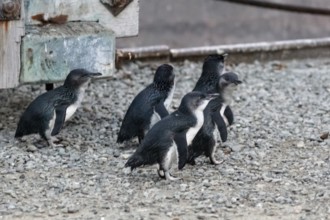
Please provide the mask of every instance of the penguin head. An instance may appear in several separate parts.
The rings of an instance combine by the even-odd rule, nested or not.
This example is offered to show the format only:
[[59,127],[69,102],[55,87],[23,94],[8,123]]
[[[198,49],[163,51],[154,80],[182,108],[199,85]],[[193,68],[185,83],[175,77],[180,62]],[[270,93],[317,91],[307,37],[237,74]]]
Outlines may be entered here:
[[158,67],[154,76],[154,81],[153,79],[154,85],[155,83],[157,87],[169,87],[173,86],[175,77],[172,66],[168,64],[163,64]]
[[224,67],[224,61],[227,59],[225,58],[229,55],[226,53],[220,55],[218,54],[210,55],[205,58],[203,65],[203,73],[217,73],[221,74],[222,71]]
[[183,97],[181,103],[179,107],[179,111],[184,112],[190,112],[203,111],[206,107],[209,102],[213,99],[219,97],[219,94],[210,94],[199,92],[190,92]]
[[218,92],[223,96],[221,97],[225,100],[229,100],[232,99],[233,93],[236,88],[237,85],[242,83],[242,81],[238,79],[238,74],[237,74],[233,72],[226,72],[221,75],[218,86]]
[[78,88],[88,82],[90,78],[102,75],[101,73],[95,72],[90,72],[84,69],[75,69],[71,71],[66,78],[65,83],[64,81],[64,86],[71,88]]
[[230,86],[235,86],[242,83],[242,81],[238,79],[238,74],[234,72],[226,72],[224,73],[220,76],[219,85],[220,88],[224,88]]

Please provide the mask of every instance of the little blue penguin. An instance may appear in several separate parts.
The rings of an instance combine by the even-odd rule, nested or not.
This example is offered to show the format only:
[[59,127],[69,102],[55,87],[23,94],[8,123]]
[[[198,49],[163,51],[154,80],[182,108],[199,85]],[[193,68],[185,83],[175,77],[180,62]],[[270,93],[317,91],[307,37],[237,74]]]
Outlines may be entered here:
[[195,86],[193,90],[194,91],[196,91],[208,93],[216,93],[217,87],[217,85],[220,79],[220,77],[224,70],[224,62],[227,57],[228,54],[224,53],[226,54],[218,55],[209,55],[204,61],[202,69],[202,73]]
[[194,139],[188,150],[189,151],[188,162],[193,165],[195,164],[195,158],[203,154],[208,157],[209,157],[212,164],[219,164],[220,162],[215,159],[214,155],[216,148],[217,136],[218,138],[217,132],[214,126],[217,126],[222,142],[225,142],[227,139],[227,126],[231,125],[234,121],[234,117],[231,108],[225,104],[224,96],[228,90],[232,87],[242,83],[238,78],[237,74],[233,72],[227,72],[222,74],[219,81],[217,90],[219,95],[216,99],[212,100],[204,110],[204,123],[202,127]]
[[199,92],[190,92],[184,96],[178,109],[155,124],[146,135],[136,151],[128,160],[124,167],[131,167],[131,170],[143,165],[149,165],[158,164],[158,174],[159,176],[168,180],[176,180],[177,178],[171,176],[169,172],[173,164],[177,164],[179,170],[185,166],[188,154],[188,147],[203,124],[204,118],[203,111],[211,99],[217,98],[218,94],[207,94]]
[[175,87],[175,83],[174,81],[175,77],[172,66],[167,64],[163,64],[158,67],[154,76],[153,83],[149,85],[143,90],[134,98],[127,111],[122,122],[119,133],[118,134],[117,143],[121,143],[125,141],[129,140],[137,136],[140,144],[143,139],[146,132],[158,121],[168,115],[169,115],[168,111],[170,104],[172,100]]
[[50,146],[56,146],[53,141],[57,138],[53,137],[59,133],[65,121],[67,121],[75,112],[80,105],[84,95],[85,86],[91,77],[103,75],[99,73],[90,72],[84,69],[74,69],[67,76],[63,85],[42,94],[32,101],[22,115],[18,123],[17,129],[14,137],[17,138],[27,135],[38,133],[44,139],[45,139]]

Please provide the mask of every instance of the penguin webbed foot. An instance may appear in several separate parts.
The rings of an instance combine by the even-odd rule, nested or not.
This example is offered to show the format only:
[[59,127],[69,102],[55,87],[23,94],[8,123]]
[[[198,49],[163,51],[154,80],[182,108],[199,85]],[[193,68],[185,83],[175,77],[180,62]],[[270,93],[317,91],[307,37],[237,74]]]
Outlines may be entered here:
[[51,138],[54,143],[60,142],[62,140],[56,137],[52,136]]
[[166,179],[165,175],[163,170],[157,169],[157,173],[160,178],[165,179]]
[[197,164],[196,163],[195,158],[192,158],[188,161],[186,162],[193,166]]
[[164,171],[166,181],[167,180],[172,181],[176,181],[181,179],[181,178],[170,176],[172,175],[168,172],[170,171]]
[[222,164],[224,161],[225,160],[219,161],[217,161],[213,155],[211,157],[210,155],[210,160],[211,164],[216,165]]
[[62,144],[55,144],[55,142],[59,142],[59,138],[58,140],[56,137],[52,137],[46,141],[48,142],[48,143],[50,147],[56,148],[55,147],[57,148],[58,147],[64,147],[64,145]]

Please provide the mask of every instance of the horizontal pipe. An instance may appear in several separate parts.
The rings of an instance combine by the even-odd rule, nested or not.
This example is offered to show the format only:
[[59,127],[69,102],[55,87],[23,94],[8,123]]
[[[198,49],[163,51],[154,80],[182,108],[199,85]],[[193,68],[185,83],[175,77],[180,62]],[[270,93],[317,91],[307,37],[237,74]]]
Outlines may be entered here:
[[159,45],[155,46],[140,47],[134,48],[127,48],[117,49],[116,54],[117,59],[126,59],[130,60],[135,59],[140,59],[154,57],[152,58],[163,57],[168,57],[170,48],[168,46],[164,45]]
[[217,1],[222,1],[232,3],[247,5],[251,6],[264,8],[277,10],[288,11],[286,12],[304,13],[314,15],[330,16],[330,9],[324,8],[317,8],[305,6],[288,4],[285,4],[273,2],[266,2],[263,0],[214,0]]
[[317,47],[330,46],[330,38],[320,38],[318,39],[313,39],[291,40],[286,41],[266,42],[252,43],[240,44],[228,45],[212,46],[194,47],[188,48],[170,49],[170,53],[173,58],[188,57],[193,56],[202,56],[211,54],[227,52],[230,53],[242,53],[263,52],[267,52],[285,50],[296,50],[306,48],[313,48]]
[[[299,58],[314,58],[310,56],[317,54],[319,50],[323,52],[318,54],[326,54],[330,53],[330,38],[317,38],[315,39],[307,39],[293,40],[269,42],[250,43],[242,44],[225,45],[182,48],[174,48],[172,49],[165,45],[134,48],[125,48],[117,50],[117,61],[132,60],[140,60],[155,59],[159,58],[163,59],[165,58],[171,61],[187,59],[195,59],[199,57],[204,57],[211,54],[219,54],[225,52],[247,57],[254,53],[255,60],[259,57],[267,59],[267,55],[277,54],[277,56],[295,58],[293,51],[298,52],[301,50],[306,50],[306,54],[299,54]],[[310,49],[313,53],[307,53]]]

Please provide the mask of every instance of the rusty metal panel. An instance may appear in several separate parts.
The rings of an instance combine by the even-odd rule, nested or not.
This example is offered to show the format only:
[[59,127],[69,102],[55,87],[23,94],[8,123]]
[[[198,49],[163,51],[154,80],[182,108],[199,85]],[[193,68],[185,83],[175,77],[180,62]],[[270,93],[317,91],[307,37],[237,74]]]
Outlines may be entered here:
[[19,20],[21,16],[21,0],[1,0],[0,3],[0,21],[17,20]]

